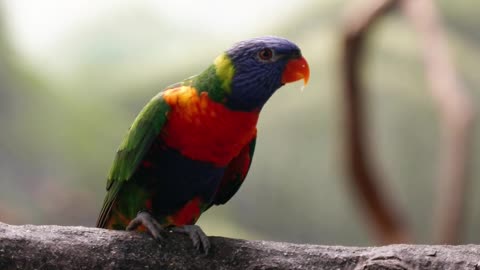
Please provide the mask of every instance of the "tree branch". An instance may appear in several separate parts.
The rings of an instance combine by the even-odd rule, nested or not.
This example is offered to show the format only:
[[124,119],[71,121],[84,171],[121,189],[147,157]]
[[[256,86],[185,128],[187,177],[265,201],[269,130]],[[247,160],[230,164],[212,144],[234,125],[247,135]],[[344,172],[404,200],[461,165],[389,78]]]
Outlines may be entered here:
[[170,234],[161,246],[147,234],[80,227],[42,226],[27,225],[15,226],[0,223],[0,269],[183,269],[330,269],[477,269],[480,258],[480,245],[458,246],[431,246],[395,245],[380,247],[350,247],[307,245],[260,241],[251,241],[214,237],[210,237],[212,249],[208,256],[204,256],[194,250],[189,239],[182,235]]
[[458,77],[450,57],[446,39],[433,0],[402,0],[401,6],[404,13],[418,33],[420,39],[427,77],[430,85],[431,93],[440,110],[442,118],[442,127],[441,158],[439,166],[438,185],[435,214],[435,240],[440,243],[456,243],[460,241],[465,209],[465,195],[468,183],[468,162],[471,154],[470,145],[473,131],[474,113],[474,106]]
[[352,11],[346,17],[342,33],[342,85],[344,97],[344,128],[346,145],[345,149],[347,161],[348,171],[351,175],[351,185],[364,203],[369,219],[373,224],[373,231],[378,240],[383,244],[390,243],[409,242],[411,238],[410,233],[406,225],[406,218],[394,201],[391,195],[382,185],[384,177],[380,173],[379,166],[373,162],[368,152],[370,148],[367,133],[368,128],[364,106],[364,87],[359,73],[361,69],[362,58],[364,50],[363,46],[369,30],[374,23],[391,9],[398,2],[394,0],[371,0],[366,2],[359,2]]

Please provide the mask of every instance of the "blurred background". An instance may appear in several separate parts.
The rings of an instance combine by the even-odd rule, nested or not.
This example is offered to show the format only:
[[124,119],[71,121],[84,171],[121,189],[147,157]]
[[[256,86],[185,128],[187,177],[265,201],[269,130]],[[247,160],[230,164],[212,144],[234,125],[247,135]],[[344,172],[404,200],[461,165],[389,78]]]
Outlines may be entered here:
[[[200,72],[210,64],[216,56],[236,41],[261,35],[276,35],[286,37],[299,45],[311,68],[311,82],[302,92],[300,83],[283,87],[267,104],[260,119],[256,152],[248,178],[239,191],[225,206],[211,208],[198,222],[208,234],[240,238],[324,244],[363,245],[373,244],[368,223],[348,186],[342,149],[341,96],[339,81],[339,55],[341,23],[348,0],[307,0],[285,1],[263,0],[221,1],[210,0],[200,1],[125,1],[2,0],[0,11],[0,221],[12,224],[52,224],[94,226],[105,195],[106,176],[119,143],[136,115],[147,101],[164,87]],[[417,35],[402,15],[394,13],[381,20],[372,33],[362,74],[367,78],[367,101],[372,151],[388,177],[388,186],[407,215],[416,240],[425,243],[431,241],[433,198],[435,190],[439,148],[439,114],[429,93]],[[480,105],[480,19],[480,3],[470,0],[438,0],[438,6],[456,68],[474,104]],[[472,146],[473,155],[469,172],[472,179],[466,199],[467,205],[463,242],[480,242],[480,165],[480,132],[474,132]]]

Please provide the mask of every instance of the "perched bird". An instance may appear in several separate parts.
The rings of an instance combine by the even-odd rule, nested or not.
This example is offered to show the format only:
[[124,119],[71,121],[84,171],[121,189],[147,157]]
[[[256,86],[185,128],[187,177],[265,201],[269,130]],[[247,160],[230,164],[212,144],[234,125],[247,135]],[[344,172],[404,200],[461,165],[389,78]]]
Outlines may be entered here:
[[166,230],[188,234],[197,250],[203,248],[206,254],[210,247],[208,239],[201,229],[195,224],[201,214],[212,206],[226,203],[237,191],[247,175],[254,151],[257,131],[256,126],[261,109],[276,90],[286,83],[303,79],[305,85],[309,78],[309,67],[300,50],[294,43],[282,38],[269,36],[242,41],[218,56],[210,66],[200,74],[168,87],[150,100],[136,118],[118,149],[107,182],[107,194],[97,222],[97,227],[124,230],[144,229],[149,231],[155,239],[162,239],[162,235]]

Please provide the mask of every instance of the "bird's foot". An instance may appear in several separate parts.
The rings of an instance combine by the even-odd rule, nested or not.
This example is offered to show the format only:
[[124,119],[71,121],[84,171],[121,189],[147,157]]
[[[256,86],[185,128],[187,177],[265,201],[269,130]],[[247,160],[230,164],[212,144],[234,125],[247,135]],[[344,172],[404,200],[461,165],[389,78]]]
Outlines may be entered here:
[[140,226],[141,225],[143,225],[150,233],[153,237],[155,239],[159,241],[163,240],[162,233],[165,233],[165,230],[151,214],[147,212],[142,211],[137,214],[137,216],[132,220],[131,220],[126,229],[126,230],[130,231],[134,230]]
[[205,255],[207,255],[209,251],[210,247],[210,242],[208,237],[207,236],[199,226],[195,225],[185,225],[183,226],[170,228],[171,231],[174,232],[186,234],[189,236],[196,250],[201,251],[199,250],[203,249]]

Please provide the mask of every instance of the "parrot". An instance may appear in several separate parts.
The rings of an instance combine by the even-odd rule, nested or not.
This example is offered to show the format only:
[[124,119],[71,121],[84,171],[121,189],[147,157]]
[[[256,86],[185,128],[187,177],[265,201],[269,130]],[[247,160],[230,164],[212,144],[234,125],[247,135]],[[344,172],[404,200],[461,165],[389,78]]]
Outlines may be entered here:
[[132,123],[118,149],[107,178],[106,195],[96,224],[99,228],[134,231],[148,231],[156,240],[163,241],[166,232],[175,232],[188,235],[195,249],[209,254],[210,240],[199,226],[195,225],[201,214],[212,206],[225,204],[238,190],[247,176],[255,149],[259,114],[269,98],[284,84],[302,80],[306,86],[310,75],[309,66],[297,45],[285,38],[270,36],[264,36],[238,42],[215,58],[212,64],[200,73],[163,89],[146,104]]

